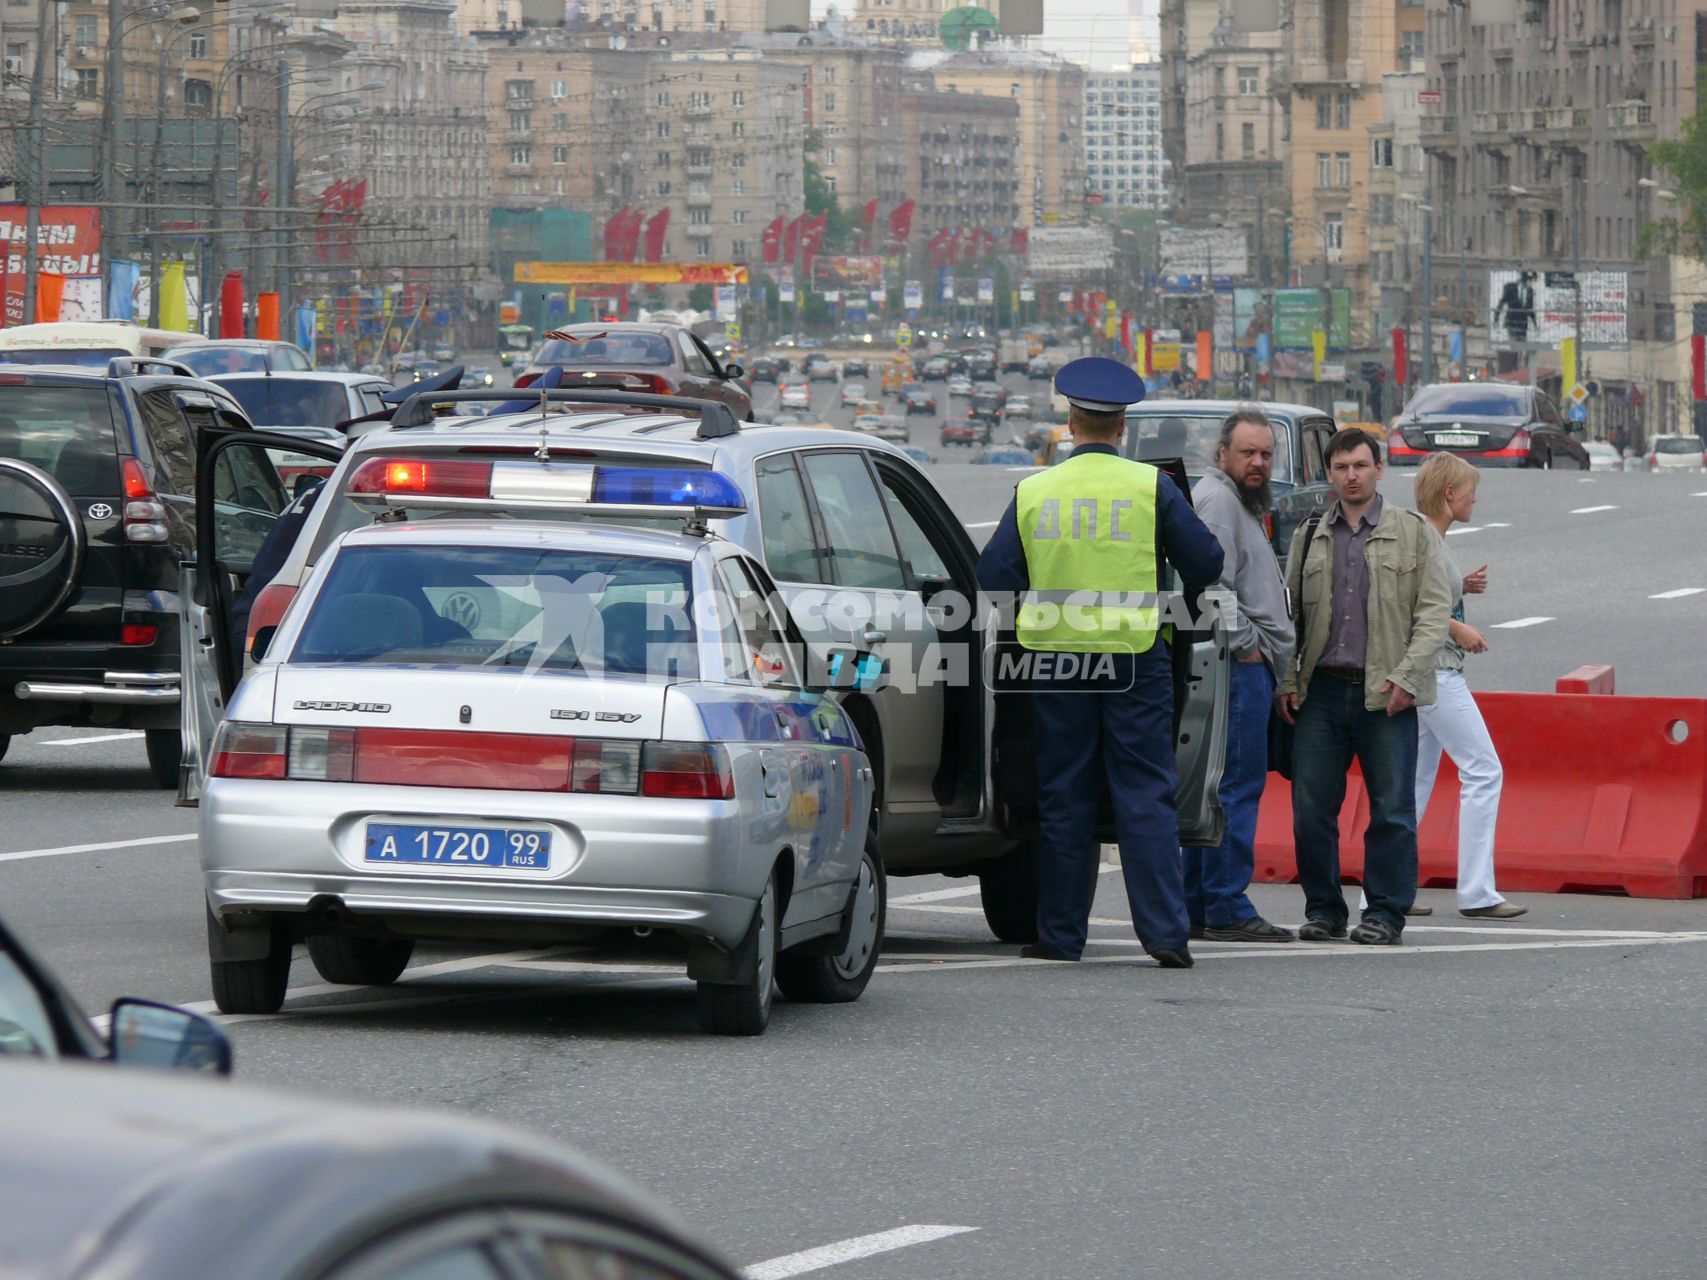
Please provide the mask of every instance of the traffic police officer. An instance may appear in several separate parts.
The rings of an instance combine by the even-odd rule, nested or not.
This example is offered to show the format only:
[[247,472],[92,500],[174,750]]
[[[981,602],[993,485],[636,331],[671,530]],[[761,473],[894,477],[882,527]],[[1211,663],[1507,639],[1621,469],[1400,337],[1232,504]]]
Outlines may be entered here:
[[[1165,968],[1191,968],[1176,806],[1172,671],[1158,603],[1166,560],[1190,589],[1212,586],[1223,568],[1223,551],[1182,492],[1155,467],[1118,456],[1125,407],[1144,398],[1144,381],[1119,361],[1094,356],[1069,362],[1057,373],[1055,388],[1069,400],[1073,449],[1066,461],[1023,480],[981,558],[977,578],[986,592],[1021,593],[1015,626],[1018,641],[1035,661],[1032,689],[1041,827],[1037,940],[1021,954],[1055,960],[1079,960],[1085,945],[1098,864],[1097,817],[1105,780],[1111,794],[1122,867],[1133,922],[1142,947]],[[1075,664],[1081,669],[1072,680],[1045,678],[1044,665],[1057,672]],[[1074,593],[1099,593],[1095,607],[1074,607]]]

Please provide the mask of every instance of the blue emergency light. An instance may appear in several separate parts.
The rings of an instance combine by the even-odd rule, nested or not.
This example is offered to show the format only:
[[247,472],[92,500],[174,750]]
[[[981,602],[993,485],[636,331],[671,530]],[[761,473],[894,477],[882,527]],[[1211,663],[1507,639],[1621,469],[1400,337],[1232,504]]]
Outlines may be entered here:
[[592,503],[734,510],[746,510],[746,504],[740,487],[729,477],[714,471],[608,466],[600,465],[595,471],[592,493]]

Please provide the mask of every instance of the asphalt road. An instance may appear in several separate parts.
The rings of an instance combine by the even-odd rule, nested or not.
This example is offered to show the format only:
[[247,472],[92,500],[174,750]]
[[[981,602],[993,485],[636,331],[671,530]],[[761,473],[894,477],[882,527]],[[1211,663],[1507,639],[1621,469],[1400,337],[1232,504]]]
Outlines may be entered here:
[[[850,1006],[777,1006],[770,1032],[755,1041],[712,1040],[696,1032],[692,991],[667,955],[644,949],[597,966],[572,949],[426,950],[393,989],[325,988],[300,952],[284,1014],[229,1020],[241,1081],[490,1116],[579,1145],[663,1196],[734,1262],[749,1265],[884,1232],[891,1247],[826,1268],[777,1263],[759,1273],[853,1280],[1089,1277],[1368,1274],[1398,1277],[1696,1277],[1707,1158],[1707,1042],[1699,1009],[1707,944],[1703,903],[1511,894],[1532,911],[1512,924],[1461,919],[1448,892],[1424,891],[1436,915],[1413,922],[1400,949],[1197,944],[1194,971],[1163,972],[1140,957],[1115,871],[1102,876],[1086,965],[1023,961],[985,932],[972,885],[934,878],[893,881],[887,958],[862,1001]],[[1707,583],[1707,563],[1698,547],[1707,477],[1489,474],[1475,531],[1454,538],[1467,569],[1486,559],[1494,583],[1471,617],[1491,625],[1495,652],[1471,664],[1480,687],[1542,688],[1580,660],[1614,661],[1625,691],[1703,694],[1695,657],[1707,594],[1652,598]],[[149,785],[140,737],[51,729],[14,742],[0,770],[0,912],[42,950],[92,1010],[125,993],[191,1003],[208,1001],[194,817]],[[975,535],[997,517],[1018,474],[941,461],[930,468]],[[1301,918],[1296,888],[1258,887],[1257,906],[1282,923]],[[1399,475],[1387,491],[1405,501],[1410,480]]]

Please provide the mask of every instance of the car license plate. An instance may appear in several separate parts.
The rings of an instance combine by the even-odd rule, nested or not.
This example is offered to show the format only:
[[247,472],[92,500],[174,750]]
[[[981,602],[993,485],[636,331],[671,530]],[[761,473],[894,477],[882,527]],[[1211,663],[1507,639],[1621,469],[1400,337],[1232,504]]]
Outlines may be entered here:
[[1436,445],[1454,447],[1474,447],[1480,443],[1480,437],[1464,433],[1438,433],[1431,438]]
[[415,864],[523,870],[549,870],[551,841],[549,831],[523,828],[446,826],[370,823],[367,828],[364,861],[381,864]]

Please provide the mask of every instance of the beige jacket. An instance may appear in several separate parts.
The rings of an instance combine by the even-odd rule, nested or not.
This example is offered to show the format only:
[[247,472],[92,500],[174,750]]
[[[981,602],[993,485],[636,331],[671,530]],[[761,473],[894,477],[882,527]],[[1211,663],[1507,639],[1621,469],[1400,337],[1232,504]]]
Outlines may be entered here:
[[[1409,691],[1419,706],[1435,701],[1437,659],[1448,632],[1452,595],[1440,551],[1423,517],[1388,500],[1364,547],[1371,588],[1367,604],[1366,709],[1379,711],[1388,701],[1380,686],[1389,681]],[[1328,646],[1331,615],[1332,531],[1326,522],[1337,506],[1324,513],[1307,557],[1302,553],[1309,526],[1308,521],[1294,532],[1289,555],[1287,583],[1299,617],[1299,639],[1293,663],[1282,675],[1276,692],[1307,696],[1312,673]]]

